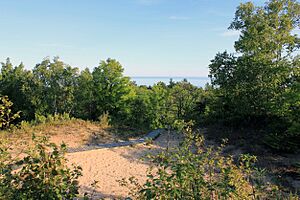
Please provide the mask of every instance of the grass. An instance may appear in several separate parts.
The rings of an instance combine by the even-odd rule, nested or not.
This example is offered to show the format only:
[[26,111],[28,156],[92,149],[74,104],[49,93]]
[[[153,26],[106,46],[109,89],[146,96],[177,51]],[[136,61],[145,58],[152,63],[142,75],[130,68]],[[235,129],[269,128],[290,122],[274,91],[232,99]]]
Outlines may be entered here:
[[9,130],[4,130],[0,131],[0,141],[6,141],[7,144],[12,147],[12,151],[21,151],[30,145],[32,142],[31,138],[33,133],[39,136],[45,136],[49,137],[50,142],[57,144],[61,144],[63,141],[69,147],[77,147],[85,145],[93,145],[102,143],[106,143],[122,141],[140,137],[148,131],[122,126],[108,126],[98,122],[88,121],[72,118],[67,119],[62,119],[56,120],[46,121],[42,123],[30,122],[22,122],[20,125],[13,127]]

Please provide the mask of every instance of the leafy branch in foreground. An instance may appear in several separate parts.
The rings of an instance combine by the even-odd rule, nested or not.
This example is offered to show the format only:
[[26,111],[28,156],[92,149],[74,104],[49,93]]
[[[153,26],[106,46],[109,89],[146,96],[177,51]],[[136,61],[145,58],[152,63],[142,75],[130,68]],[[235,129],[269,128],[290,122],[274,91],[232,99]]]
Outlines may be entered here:
[[297,199],[297,197],[286,195],[276,187],[265,181],[263,172],[253,167],[257,157],[249,155],[241,155],[239,159],[240,163],[236,165],[232,156],[223,156],[222,151],[225,145],[224,144],[217,148],[204,144],[204,138],[198,134],[193,134],[191,128],[187,128],[184,132],[185,138],[181,145],[177,148],[171,149],[154,156],[150,156],[150,160],[156,165],[149,170],[146,183],[141,185],[139,180],[133,177],[121,180],[120,184],[130,189],[130,195],[136,199],[191,199],[189,200],[198,199],[271,199],[284,198]]
[[20,117],[20,111],[14,114],[12,112],[11,108],[13,104],[8,98],[7,96],[0,96],[0,129],[3,128],[7,128],[9,127],[11,122],[16,119]]
[[48,142],[47,138],[43,137],[39,138],[33,136],[34,147],[24,152],[24,157],[17,156],[13,158],[14,154],[10,153],[11,149],[1,142],[0,147],[0,199],[14,200],[21,199],[73,199],[78,193],[78,189],[79,189],[77,180],[80,175],[81,177],[81,168],[77,166],[69,168],[66,163],[66,159],[64,156],[66,151],[66,147],[63,143],[59,148],[57,145]]

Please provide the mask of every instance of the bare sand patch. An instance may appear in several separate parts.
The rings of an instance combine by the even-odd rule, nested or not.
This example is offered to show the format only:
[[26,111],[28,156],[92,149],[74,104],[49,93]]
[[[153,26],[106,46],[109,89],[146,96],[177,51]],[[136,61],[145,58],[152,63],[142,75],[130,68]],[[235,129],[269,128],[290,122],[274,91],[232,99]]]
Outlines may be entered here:
[[73,153],[68,154],[67,157],[70,163],[73,163],[81,166],[83,170],[83,176],[79,178],[80,190],[81,193],[92,193],[94,189],[90,186],[94,181],[98,181],[98,182],[94,197],[95,199],[100,198],[106,198],[111,199],[124,198],[128,196],[129,190],[125,187],[120,186],[118,180],[125,178],[136,177],[142,185],[146,181],[147,169],[152,165],[146,160],[142,160],[140,159],[149,153],[156,153],[166,148],[168,143],[172,147],[178,145],[180,138],[178,134],[172,134],[170,138],[166,134],[162,134],[152,145],[141,145],[112,148]]

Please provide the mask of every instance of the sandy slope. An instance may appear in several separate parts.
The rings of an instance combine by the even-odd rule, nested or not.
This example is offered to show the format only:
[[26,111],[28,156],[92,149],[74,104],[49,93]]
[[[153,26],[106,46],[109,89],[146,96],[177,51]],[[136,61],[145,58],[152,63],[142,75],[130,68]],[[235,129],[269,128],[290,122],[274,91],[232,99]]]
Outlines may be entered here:
[[[99,181],[97,190],[94,197],[109,198],[107,199],[123,198],[128,196],[128,189],[124,187],[121,187],[117,180],[134,176],[139,179],[143,183],[146,179],[146,174],[147,170],[150,166],[149,162],[139,160],[148,153],[156,153],[167,146],[167,141],[168,137],[167,134],[163,134],[155,141],[153,145],[148,146],[144,145],[139,145],[132,147],[120,147],[116,148],[95,150],[68,154],[67,157],[71,163],[79,164],[83,169],[83,176],[79,180],[81,188],[81,193],[89,193],[93,192],[91,185],[94,181]],[[178,136],[176,135],[170,138],[170,145],[173,146],[178,144]]]

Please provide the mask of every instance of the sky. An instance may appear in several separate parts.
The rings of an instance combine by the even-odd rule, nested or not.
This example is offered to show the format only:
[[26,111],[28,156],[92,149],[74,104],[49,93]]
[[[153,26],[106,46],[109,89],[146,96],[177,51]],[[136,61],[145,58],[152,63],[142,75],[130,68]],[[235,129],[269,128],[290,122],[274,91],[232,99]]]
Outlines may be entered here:
[[[217,53],[225,51],[234,52],[233,44],[238,38],[238,32],[226,30],[233,19],[236,8],[240,3],[246,1],[238,0],[0,0],[0,61],[4,62],[8,56],[15,66],[22,61],[27,69],[31,69],[46,57],[52,58],[58,55],[66,64],[83,69],[87,67],[91,69],[98,66],[99,62],[108,58],[117,59],[125,69],[125,75],[132,76],[156,76],[203,77],[208,75],[208,65]],[[263,0],[255,0],[255,4],[259,5],[263,4]]]

